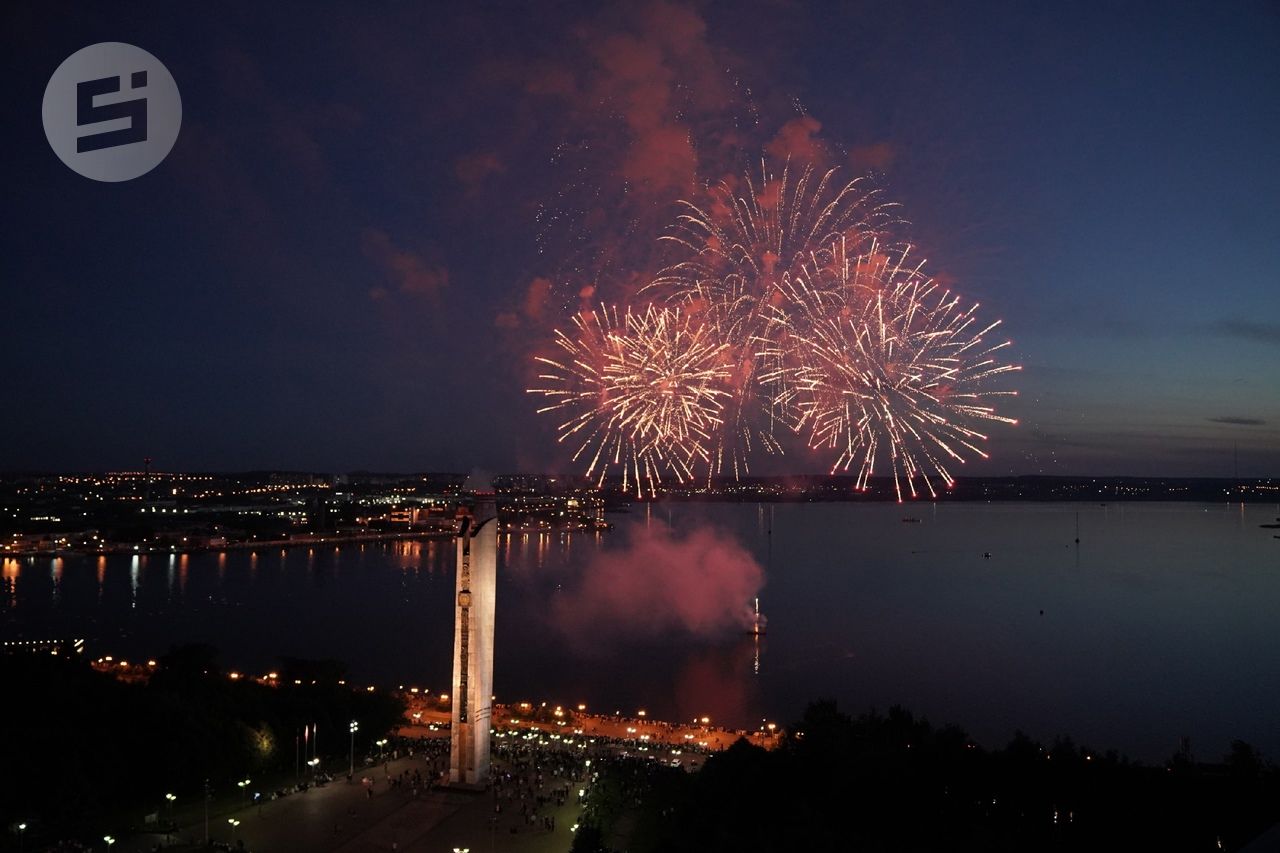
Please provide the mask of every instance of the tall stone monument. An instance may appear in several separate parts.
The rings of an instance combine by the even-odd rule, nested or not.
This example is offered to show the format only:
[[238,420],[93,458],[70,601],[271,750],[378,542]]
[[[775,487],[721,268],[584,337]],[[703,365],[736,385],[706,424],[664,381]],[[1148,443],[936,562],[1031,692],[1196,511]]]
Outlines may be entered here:
[[495,618],[497,518],[494,490],[489,480],[469,480],[467,486],[474,496],[473,509],[462,514],[457,540],[457,560],[451,749],[449,783],[463,787],[487,786],[490,767],[490,734],[492,718],[492,685]]

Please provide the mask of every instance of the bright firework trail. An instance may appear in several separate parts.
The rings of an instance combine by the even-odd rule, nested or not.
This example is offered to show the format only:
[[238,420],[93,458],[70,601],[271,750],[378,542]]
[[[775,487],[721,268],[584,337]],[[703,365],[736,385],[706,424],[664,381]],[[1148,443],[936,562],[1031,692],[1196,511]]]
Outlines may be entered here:
[[628,312],[620,318],[617,309],[604,308],[575,316],[576,336],[557,332],[556,342],[564,354],[558,359],[538,357],[537,361],[549,371],[538,375],[544,386],[528,390],[551,400],[538,412],[561,412],[568,417],[558,426],[559,440],[577,443],[574,460],[588,459],[587,474],[601,483],[611,470],[621,470],[625,490],[634,488],[638,496],[655,495],[666,473],[683,482],[693,478],[696,465],[709,463],[708,445],[721,426],[728,374],[723,353],[728,346],[717,338],[709,326],[692,322],[679,309],[651,306],[640,312]]
[[782,452],[774,433],[781,415],[776,401],[783,389],[761,377],[778,377],[777,366],[769,355],[778,351],[777,311],[784,306],[792,280],[804,266],[826,259],[833,241],[872,241],[889,222],[891,205],[879,203],[877,192],[860,179],[840,183],[835,169],[820,173],[808,166],[793,174],[789,162],[775,178],[762,161],[758,179],[747,173],[736,183],[723,182],[710,190],[706,204],[680,201],[681,212],[672,227],[660,239],[684,256],[663,270],[645,290],[666,303],[680,305],[713,328],[726,347],[732,395],[726,407],[725,426],[718,435],[709,475],[730,473],[737,477],[749,471],[749,458],[757,446],[770,453]]
[[923,263],[907,267],[908,249],[888,253],[873,245],[871,252],[817,272],[810,287],[802,276],[790,293],[795,318],[777,314],[794,336],[786,354],[791,362],[779,369],[795,418],[795,428],[808,434],[810,447],[830,447],[839,453],[832,471],[858,469],[858,488],[865,488],[874,471],[879,448],[885,448],[898,499],[902,501],[904,483],[911,497],[917,497],[917,478],[932,497],[936,495],[930,472],[949,486],[955,482],[947,465],[964,462],[964,451],[987,458],[979,444],[988,438],[973,426],[984,420],[1016,425],[1016,420],[997,414],[989,400],[1017,392],[987,389],[987,380],[1021,368],[1000,362],[997,354],[1012,344],[1007,339],[988,346],[985,339],[1001,322],[979,325],[976,303],[964,308],[959,297],[922,275]]
[[936,493],[934,479],[952,485],[951,467],[973,454],[986,458],[981,422],[1017,423],[996,413],[992,400],[1017,393],[986,387],[992,378],[1021,369],[999,359],[1010,341],[985,342],[1000,322],[980,325],[976,309],[926,277],[923,261],[908,263],[911,247],[887,244],[891,207],[858,181],[839,183],[833,170],[821,175],[806,167],[793,182],[788,168],[775,180],[762,165],[760,185],[746,175],[741,196],[725,183],[712,190],[705,209],[688,201],[665,239],[684,254],[643,289],[658,304],[622,315],[605,308],[574,317],[575,334],[556,333],[561,359],[540,358],[543,386],[529,390],[551,400],[540,412],[564,412],[558,438],[577,443],[574,460],[587,460],[587,473],[601,484],[611,470],[621,469],[625,488],[654,495],[668,473],[682,483],[698,475],[744,474],[755,449],[781,454],[778,427],[803,436],[811,448],[836,452],[832,472],[857,469],[857,487],[866,489],[881,454],[887,459],[898,499]]

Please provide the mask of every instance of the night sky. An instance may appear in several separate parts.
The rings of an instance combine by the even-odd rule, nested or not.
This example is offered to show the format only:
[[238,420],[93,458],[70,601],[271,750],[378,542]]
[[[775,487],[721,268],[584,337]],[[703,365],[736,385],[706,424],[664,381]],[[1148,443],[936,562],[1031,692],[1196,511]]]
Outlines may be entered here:
[[[538,10],[436,4],[7,4],[3,14],[4,95],[0,469],[125,469],[151,455],[164,470],[571,470],[548,422],[524,390],[532,357],[584,299],[623,303],[662,260],[656,240],[679,198],[767,157],[809,158],[875,177],[911,223],[909,234],[939,278],[1005,321],[1019,363],[1016,429],[992,429],[991,461],[970,463],[956,474],[1232,475],[1280,476],[1280,6],[1259,3],[635,3],[605,11],[594,4],[538,4]],[[41,128],[41,99],[50,74],[73,51],[99,41],[127,41],[153,53],[172,71],[184,100],[182,132],[167,161],[134,182],[97,184],[70,171],[52,153]],[[823,456],[791,455],[781,470],[824,471]]]

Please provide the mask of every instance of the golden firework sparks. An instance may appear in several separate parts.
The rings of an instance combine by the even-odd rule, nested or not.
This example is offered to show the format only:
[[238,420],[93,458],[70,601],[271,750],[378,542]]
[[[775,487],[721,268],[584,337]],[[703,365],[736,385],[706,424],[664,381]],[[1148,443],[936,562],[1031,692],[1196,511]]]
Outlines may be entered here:
[[621,472],[625,489],[634,489],[639,496],[655,494],[665,475],[683,482],[694,476],[695,467],[709,462],[708,446],[721,425],[729,372],[723,356],[726,346],[707,325],[693,322],[677,308],[652,306],[619,316],[617,309],[602,308],[574,318],[576,334],[555,333],[562,357],[536,359],[547,371],[539,375],[541,387],[528,389],[550,401],[538,412],[562,412],[568,418],[558,425],[559,441],[577,444],[573,460],[587,460],[587,475],[601,483],[612,470]]

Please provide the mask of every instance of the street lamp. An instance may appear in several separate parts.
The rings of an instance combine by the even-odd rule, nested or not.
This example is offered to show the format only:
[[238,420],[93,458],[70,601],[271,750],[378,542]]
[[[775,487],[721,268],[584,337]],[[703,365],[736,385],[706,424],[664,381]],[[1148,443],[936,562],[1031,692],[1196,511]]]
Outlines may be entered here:
[[116,839],[113,836],[107,835],[102,838],[106,843],[109,851],[113,844],[116,843]]
[[388,741],[385,737],[374,742],[379,746],[379,760],[382,761],[383,759],[383,749]]
[[350,753],[349,778],[354,772],[354,734],[358,731],[359,725],[357,721],[353,720],[349,724],[350,740]]
[[21,852],[24,848],[24,835],[27,825],[25,822],[17,823],[17,831],[19,836],[20,844],[19,851]]
[[164,794],[167,804],[169,813],[168,820],[165,825],[165,830],[166,842],[172,833],[171,831],[173,823],[172,816],[172,811],[173,805],[177,798],[175,794],[168,792]]
[[228,818],[228,824],[232,827],[233,839],[234,839],[236,835],[236,830],[242,821],[234,818]]
[[244,791],[247,802],[248,792],[248,787],[251,783],[250,779],[246,777],[245,779],[236,783],[238,787]]

